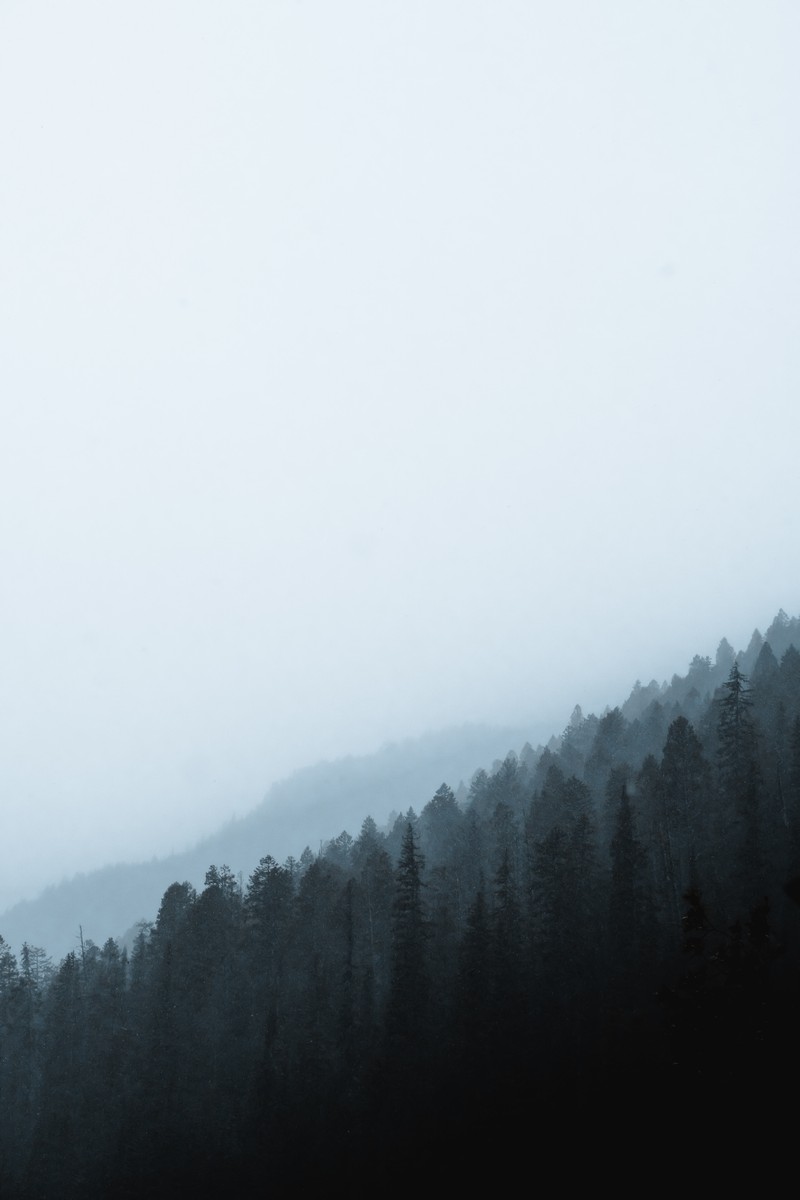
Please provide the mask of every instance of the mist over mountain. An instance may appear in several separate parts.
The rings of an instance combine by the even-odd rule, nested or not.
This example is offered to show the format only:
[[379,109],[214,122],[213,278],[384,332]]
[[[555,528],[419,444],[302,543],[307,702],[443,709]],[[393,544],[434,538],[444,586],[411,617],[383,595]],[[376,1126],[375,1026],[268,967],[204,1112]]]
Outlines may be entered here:
[[[710,1118],[756,1144],[777,1127],[800,1062],[796,1017],[800,978],[800,618],[781,613],[739,651],[722,637],[714,655],[694,655],[685,674],[634,686],[624,704],[586,715],[576,705],[562,733],[533,745],[523,730],[467,726],[385,746],[378,754],[316,765],[272,787],[262,806],[186,854],[81,876],[4,915],[0,929],[0,1090],[6,1106],[0,1129],[0,1191],[12,1198],[189,1194],[226,1184],[250,1195],[267,1176],[273,1185],[309,1185],[392,1164],[410,1144],[419,1165],[439,1170],[469,1144],[471,1173],[493,1178],[500,1148],[512,1173],[528,1162],[530,1129],[548,1138],[562,1136],[567,1111],[586,1149],[603,1150],[621,1125],[637,1148],[656,1143],[675,1116],[689,1130]],[[104,930],[140,919],[123,944]],[[23,940],[17,956],[8,942],[12,926]]]
[[0,241],[3,436],[0,440],[0,799],[0,910],[67,874],[186,849],[299,767],[373,750],[389,739],[469,723],[509,725],[616,702],[644,667],[660,681],[724,628],[737,646],[777,600],[800,592],[800,510],[795,501],[800,315],[796,112],[800,106],[798,4],[772,0],[762,20],[741,0],[656,5],[460,0],[377,5],[360,0],[236,4],[236,16],[209,0],[121,6],[77,5],[0,5],[0,143],[4,148]]
[[532,1180],[641,1192],[654,1165],[741,1191],[748,1153],[763,1183],[796,1145],[792,1100],[800,1070],[800,617],[774,608],[800,600],[797,446],[800,439],[800,84],[798,0],[534,4],[485,0],[98,4],[0,4],[0,568],[0,1198],[8,1200],[132,1200],[282,1192],[453,1189],[504,1193]]
[[0,934],[17,949],[26,941],[59,958],[78,946],[80,932],[98,944],[125,935],[137,921],[154,919],[164,889],[175,880],[186,880],[199,888],[211,863],[224,864],[245,880],[264,854],[298,858],[307,845],[314,853],[345,828],[358,828],[368,811],[382,825],[393,811],[420,810],[442,782],[468,785],[474,771],[511,752],[519,752],[525,743],[546,740],[553,732],[545,728],[486,727],[469,725],[390,744],[371,756],[355,756],[302,769],[271,787],[261,804],[243,818],[235,819],[184,852],[137,863],[117,864],[79,875],[47,888],[39,897],[19,903],[0,916]]
[[[413,808],[418,813],[444,781],[463,796],[476,770],[497,768],[510,752],[535,763],[547,743],[556,750],[561,744],[561,731],[546,727],[489,727],[469,725],[389,744],[373,755],[350,757],[305,768],[272,785],[261,804],[243,818],[234,819],[184,852],[135,863],[114,864],[53,884],[36,897],[13,906],[0,916],[0,935],[16,949],[24,942],[41,947],[58,959],[78,946],[80,934],[100,945],[108,938],[132,938],[137,922],[153,920],[165,888],[177,879],[199,888],[210,865],[225,865],[244,882],[265,853],[278,859],[299,858],[305,847],[316,855],[343,830],[357,831],[367,814],[383,827],[390,818]],[[707,709],[716,690],[724,683],[735,660],[747,674],[755,668],[766,642],[777,660],[800,639],[800,618],[790,618],[782,609],[763,634],[756,628],[746,647],[737,651],[722,637],[714,657],[695,655],[685,676],[675,672],[670,681],[637,682],[618,711],[626,722],[640,723],[661,713],[659,729],[669,713],[695,717]],[[596,730],[598,717],[575,710],[570,725]]]

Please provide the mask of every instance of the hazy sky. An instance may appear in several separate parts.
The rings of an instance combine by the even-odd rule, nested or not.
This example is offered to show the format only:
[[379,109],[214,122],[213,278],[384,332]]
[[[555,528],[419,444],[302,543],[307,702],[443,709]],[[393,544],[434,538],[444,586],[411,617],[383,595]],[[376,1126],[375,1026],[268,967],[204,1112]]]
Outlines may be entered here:
[[178,848],[259,801],[270,781],[297,766],[463,720],[551,720],[559,730],[577,701],[587,710],[622,700],[636,678],[668,678],[725,636],[738,648],[779,609],[800,610],[798,439],[800,432],[800,154],[800,8],[795,1],[467,0],[70,3],[0,0],[0,904],[78,869]]

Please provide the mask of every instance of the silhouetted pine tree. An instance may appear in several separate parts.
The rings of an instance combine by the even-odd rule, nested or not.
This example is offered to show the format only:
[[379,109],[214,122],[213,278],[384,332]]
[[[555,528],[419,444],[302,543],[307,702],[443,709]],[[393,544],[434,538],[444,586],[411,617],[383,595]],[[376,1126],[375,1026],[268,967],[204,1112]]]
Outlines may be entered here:
[[387,1019],[390,1038],[400,1052],[413,1053],[412,1048],[418,1046],[424,1035],[429,995],[429,973],[427,949],[429,932],[427,911],[424,903],[422,874],[424,863],[411,822],[406,827],[395,875],[395,893],[392,922],[392,967]]

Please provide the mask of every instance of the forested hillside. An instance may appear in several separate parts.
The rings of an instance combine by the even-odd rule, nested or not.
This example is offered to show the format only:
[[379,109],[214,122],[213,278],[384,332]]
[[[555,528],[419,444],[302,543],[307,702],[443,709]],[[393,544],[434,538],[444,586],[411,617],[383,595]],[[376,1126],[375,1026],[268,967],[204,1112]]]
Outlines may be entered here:
[[635,689],[626,704],[595,717],[576,710],[560,739],[478,771],[461,800],[445,781],[416,813],[411,807],[382,829],[370,815],[320,848],[278,861],[268,847],[243,886],[224,863],[210,866],[201,891],[178,879],[167,888],[153,923],[141,926],[132,954],[86,941],[57,966],[26,945],[18,962],[7,947],[0,958],[0,1192],[7,1197],[171,1196],[222,1188],[259,1196],[279,1186],[330,1183],[366,1191],[368,1172],[469,1170],[477,1182],[552,1154],[551,1139],[569,1133],[579,1155],[608,1145],[691,1144],[740,1132],[751,1141],[780,1128],[786,1088],[796,1088],[800,884],[800,621],[782,615],[738,657],[724,640],[714,660],[696,657],[685,676]]
[[144,862],[112,865],[56,883],[34,899],[21,902],[0,917],[0,932],[16,952],[26,942],[47,948],[48,953],[59,958],[78,947],[81,928],[85,936],[101,945],[110,936],[122,939],[141,920],[154,917],[165,888],[177,877],[201,888],[209,862],[226,862],[234,874],[247,880],[267,846],[275,858],[298,857],[306,845],[316,849],[344,827],[358,829],[366,811],[384,824],[393,810],[424,806],[442,779],[468,782],[476,768],[522,746],[527,738],[548,737],[551,730],[466,725],[387,745],[373,754],[325,762],[301,769],[272,785],[259,805],[188,849]]

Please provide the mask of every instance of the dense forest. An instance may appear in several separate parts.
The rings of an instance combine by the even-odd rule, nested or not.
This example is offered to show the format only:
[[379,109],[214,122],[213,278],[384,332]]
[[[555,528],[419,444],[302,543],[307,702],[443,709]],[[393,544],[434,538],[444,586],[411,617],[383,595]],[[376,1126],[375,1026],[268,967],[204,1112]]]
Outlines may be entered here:
[[796,1091],[800,943],[800,620],[782,614],[738,656],[724,639],[714,661],[699,656],[668,684],[637,685],[623,706],[585,717],[577,707],[562,735],[476,772],[465,795],[444,782],[418,813],[409,807],[382,829],[365,813],[360,828],[279,863],[265,845],[260,863],[245,882],[223,865],[210,866],[202,891],[177,880],[165,891],[153,923],[142,923],[131,954],[112,939],[100,947],[86,940],[55,967],[41,948],[0,946],[0,1195],[11,1198],[202,1195],[217,1187],[258,1196],[279,1186],[332,1183],[360,1192],[384,1184],[389,1172],[409,1172],[408,1188],[458,1172],[501,1187],[502,1172],[552,1160],[563,1137],[596,1167],[605,1146],[624,1164],[633,1145],[705,1146],[721,1160],[778,1133]]

